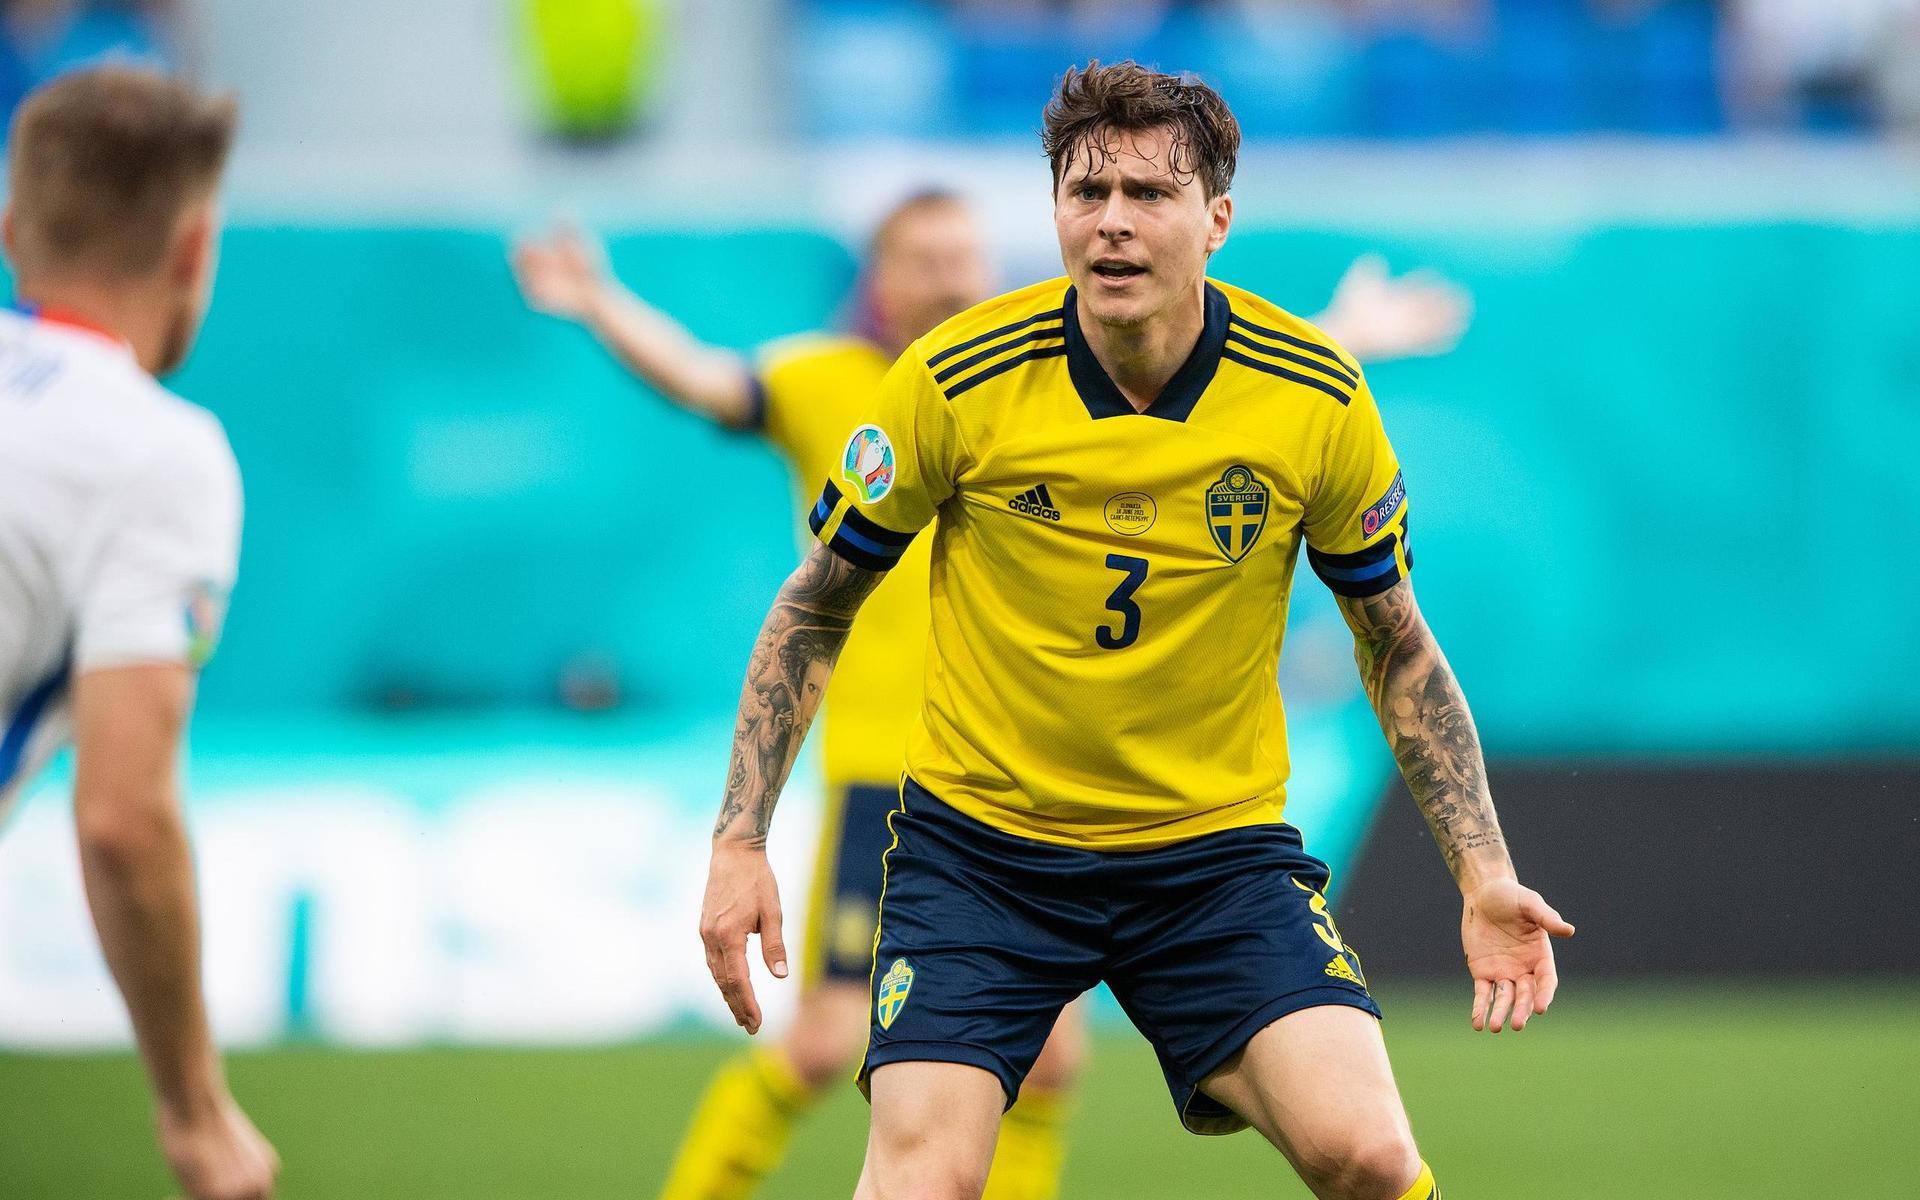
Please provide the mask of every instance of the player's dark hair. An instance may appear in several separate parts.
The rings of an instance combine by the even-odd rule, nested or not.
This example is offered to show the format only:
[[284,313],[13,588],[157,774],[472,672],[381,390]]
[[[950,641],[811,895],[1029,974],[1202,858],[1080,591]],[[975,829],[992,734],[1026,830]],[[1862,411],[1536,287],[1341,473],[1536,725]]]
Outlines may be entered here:
[[1237,121],[1219,93],[1188,72],[1177,76],[1154,71],[1130,60],[1106,66],[1095,59],[1084,68],[1069,68],[1045,110],[1041,144],[1050,162],[1056,190],[1069,167],[1084,155],[1089,174],[1099,169],[1114,151],[1115,134],[1169,128],[1173,136],[1171,172],[1184,181],[1198,176],[1208,200],[1228,192],[1235,172],[1241,137]]
[[14,216],[16,265],[32,269],[97,272],[117,277],[139,277],[160,266],[186,205],[205,198],[216,186],[232,142],[237,116],[232,97],[204,95],[185,83],[150,70],[107,65],[65,74],[32,93],[14,116],[9,145],[9,197]]

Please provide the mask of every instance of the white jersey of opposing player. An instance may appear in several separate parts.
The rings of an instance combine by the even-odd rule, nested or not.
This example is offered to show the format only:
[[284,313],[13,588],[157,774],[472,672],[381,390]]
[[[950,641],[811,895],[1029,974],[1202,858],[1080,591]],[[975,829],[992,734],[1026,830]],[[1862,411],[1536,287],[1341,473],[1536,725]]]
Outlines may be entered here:
[[82,326],[0,310],[0,823],[29,780],[70,737],[69,682],[88,669],[148,662],[204,663],[217,641],[237,563],[241,510],[239,473],[223,429],[213,415],[170,394],[141,369],[126,344]]

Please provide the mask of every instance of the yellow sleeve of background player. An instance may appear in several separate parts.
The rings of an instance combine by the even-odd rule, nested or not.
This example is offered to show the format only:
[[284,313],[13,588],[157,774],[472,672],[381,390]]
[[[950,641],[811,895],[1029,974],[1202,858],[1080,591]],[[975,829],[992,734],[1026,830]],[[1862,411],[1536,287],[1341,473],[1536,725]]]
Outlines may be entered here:
[[938,509],[953,492],[963,451],[948,400],[937,388],[916,346],[896,361],[881,384],[870,421],[852,430],[833,477],[829,478],[809,518],[810,528],[822,542],[853,564],[871,570],[888,570],[898,561],[917,532],[932,521]]
[[802,401],[809,379],[809,371],[816,368],[820,338],[801,335],[774,342],[761,351],[750,378],[750,413],[743,429],[760,434],[792,460],[799,456],[803,434],[795,419],[805,409]]
[[1307,504],[1304,522],[1310,566],[1330,590],[1343,597],[1370,597],[1386,590],[1409,574],[1413,562],[1407,544],[1407,508],[1405,487],[1399,463],[1386,436],[1375,400],[1363,380],[1329,441],[1318,488]]

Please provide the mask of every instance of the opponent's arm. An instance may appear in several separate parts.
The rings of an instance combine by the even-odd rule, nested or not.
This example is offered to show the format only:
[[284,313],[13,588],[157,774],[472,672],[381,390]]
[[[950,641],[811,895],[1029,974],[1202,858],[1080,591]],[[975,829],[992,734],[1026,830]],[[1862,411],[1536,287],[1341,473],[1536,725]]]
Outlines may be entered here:
[[75,815],[85,887],[104,956],[124,999],[155,1096],[161,1147],[188,1194],[198,1200],[268,1197],[279,1164],[273,1149],[241,1112],[228,1090],[208,1023],[201,987],[199,924],[192,859],[179,798],[177,748],[192,703],[194,674],[185,664],[152,664],[83,671],[74,684],[76,762]]
[[524,299],[533,309],[583,325],[627,368],[676,405],[731,428],[744,428],[754,420],[753,376],[745,359],[736,353],[702,343],[677,322],[620,284],[608,271],[602,247],[565,225],[515,246],[510,263]]
[[722,807],[713,832],[712,856],[700,927],[708,965],[738,1023],[750,1033],[757,1032],[762,1018],[748,974],[745,946],[749,934],[758,933],[768,967],[777,978],[788,974],[777,886],[764,851],[774,808],[825,690],[830,675],[857,612],[885,573],[854,566],[818,543],[777,594],[750,657],[738,713]]
[[1475,979],[1474,1028],[1500,1031],[1510,1011],[1515,1031],[1550,1004],[1558,982],[1548,935],[1570,936],[1574,929],[1537,894],[1518,882],[1492,803],[1478,734],[1459,683],[1417,606],[1410,582],[1404,579],[1370,597],[1340,597],[1340,607],[1356,639],[1356,657],[1364,686],[1401,771],[1463,895],[1462,939],[1469,967]]

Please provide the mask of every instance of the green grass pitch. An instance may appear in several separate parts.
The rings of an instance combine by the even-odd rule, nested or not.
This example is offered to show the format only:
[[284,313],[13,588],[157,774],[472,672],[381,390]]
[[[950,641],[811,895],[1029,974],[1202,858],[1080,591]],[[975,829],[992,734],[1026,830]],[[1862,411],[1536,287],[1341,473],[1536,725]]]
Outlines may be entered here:
[[[1464,1023],[1468,990],[1386,992],[1388,1038],[1416,1130],[1450,1197],[1673,1200],[1767,1197],[1905,1197],[1913,1194],[1912,1121],[1920,1106],[1920,988],[1837,983],[1788,987],[1581,987],[1576,979],[1553,1013],[1523,1035],[1473,1036]],[[230,1068],[238,1093],[284,1153],[286,1200],[649,1200],[697,1092],[733,1041],[701,1039],[592,1050],[431,1050],[365,1054],[309,1047],[236,1055]],[[64,1057],[0,1056],[0,1196],[8,1200],[157,1200],[173,1194],[151,1143],[136,1063],[126,1055]],[[1075,1122],[1065,1195],[1070,1200],[1224,1199],[1307,1195],[1257,1134],[1202,1140],[1179,1131],[1149,1050],[1137,1036],[1117,1029],[1101,1035]],[[866,1109],[849,1086],[801,1128],[787,1164],[762,1193],[769,1200],[814,1200],[849,1195],[860,1155]]]

